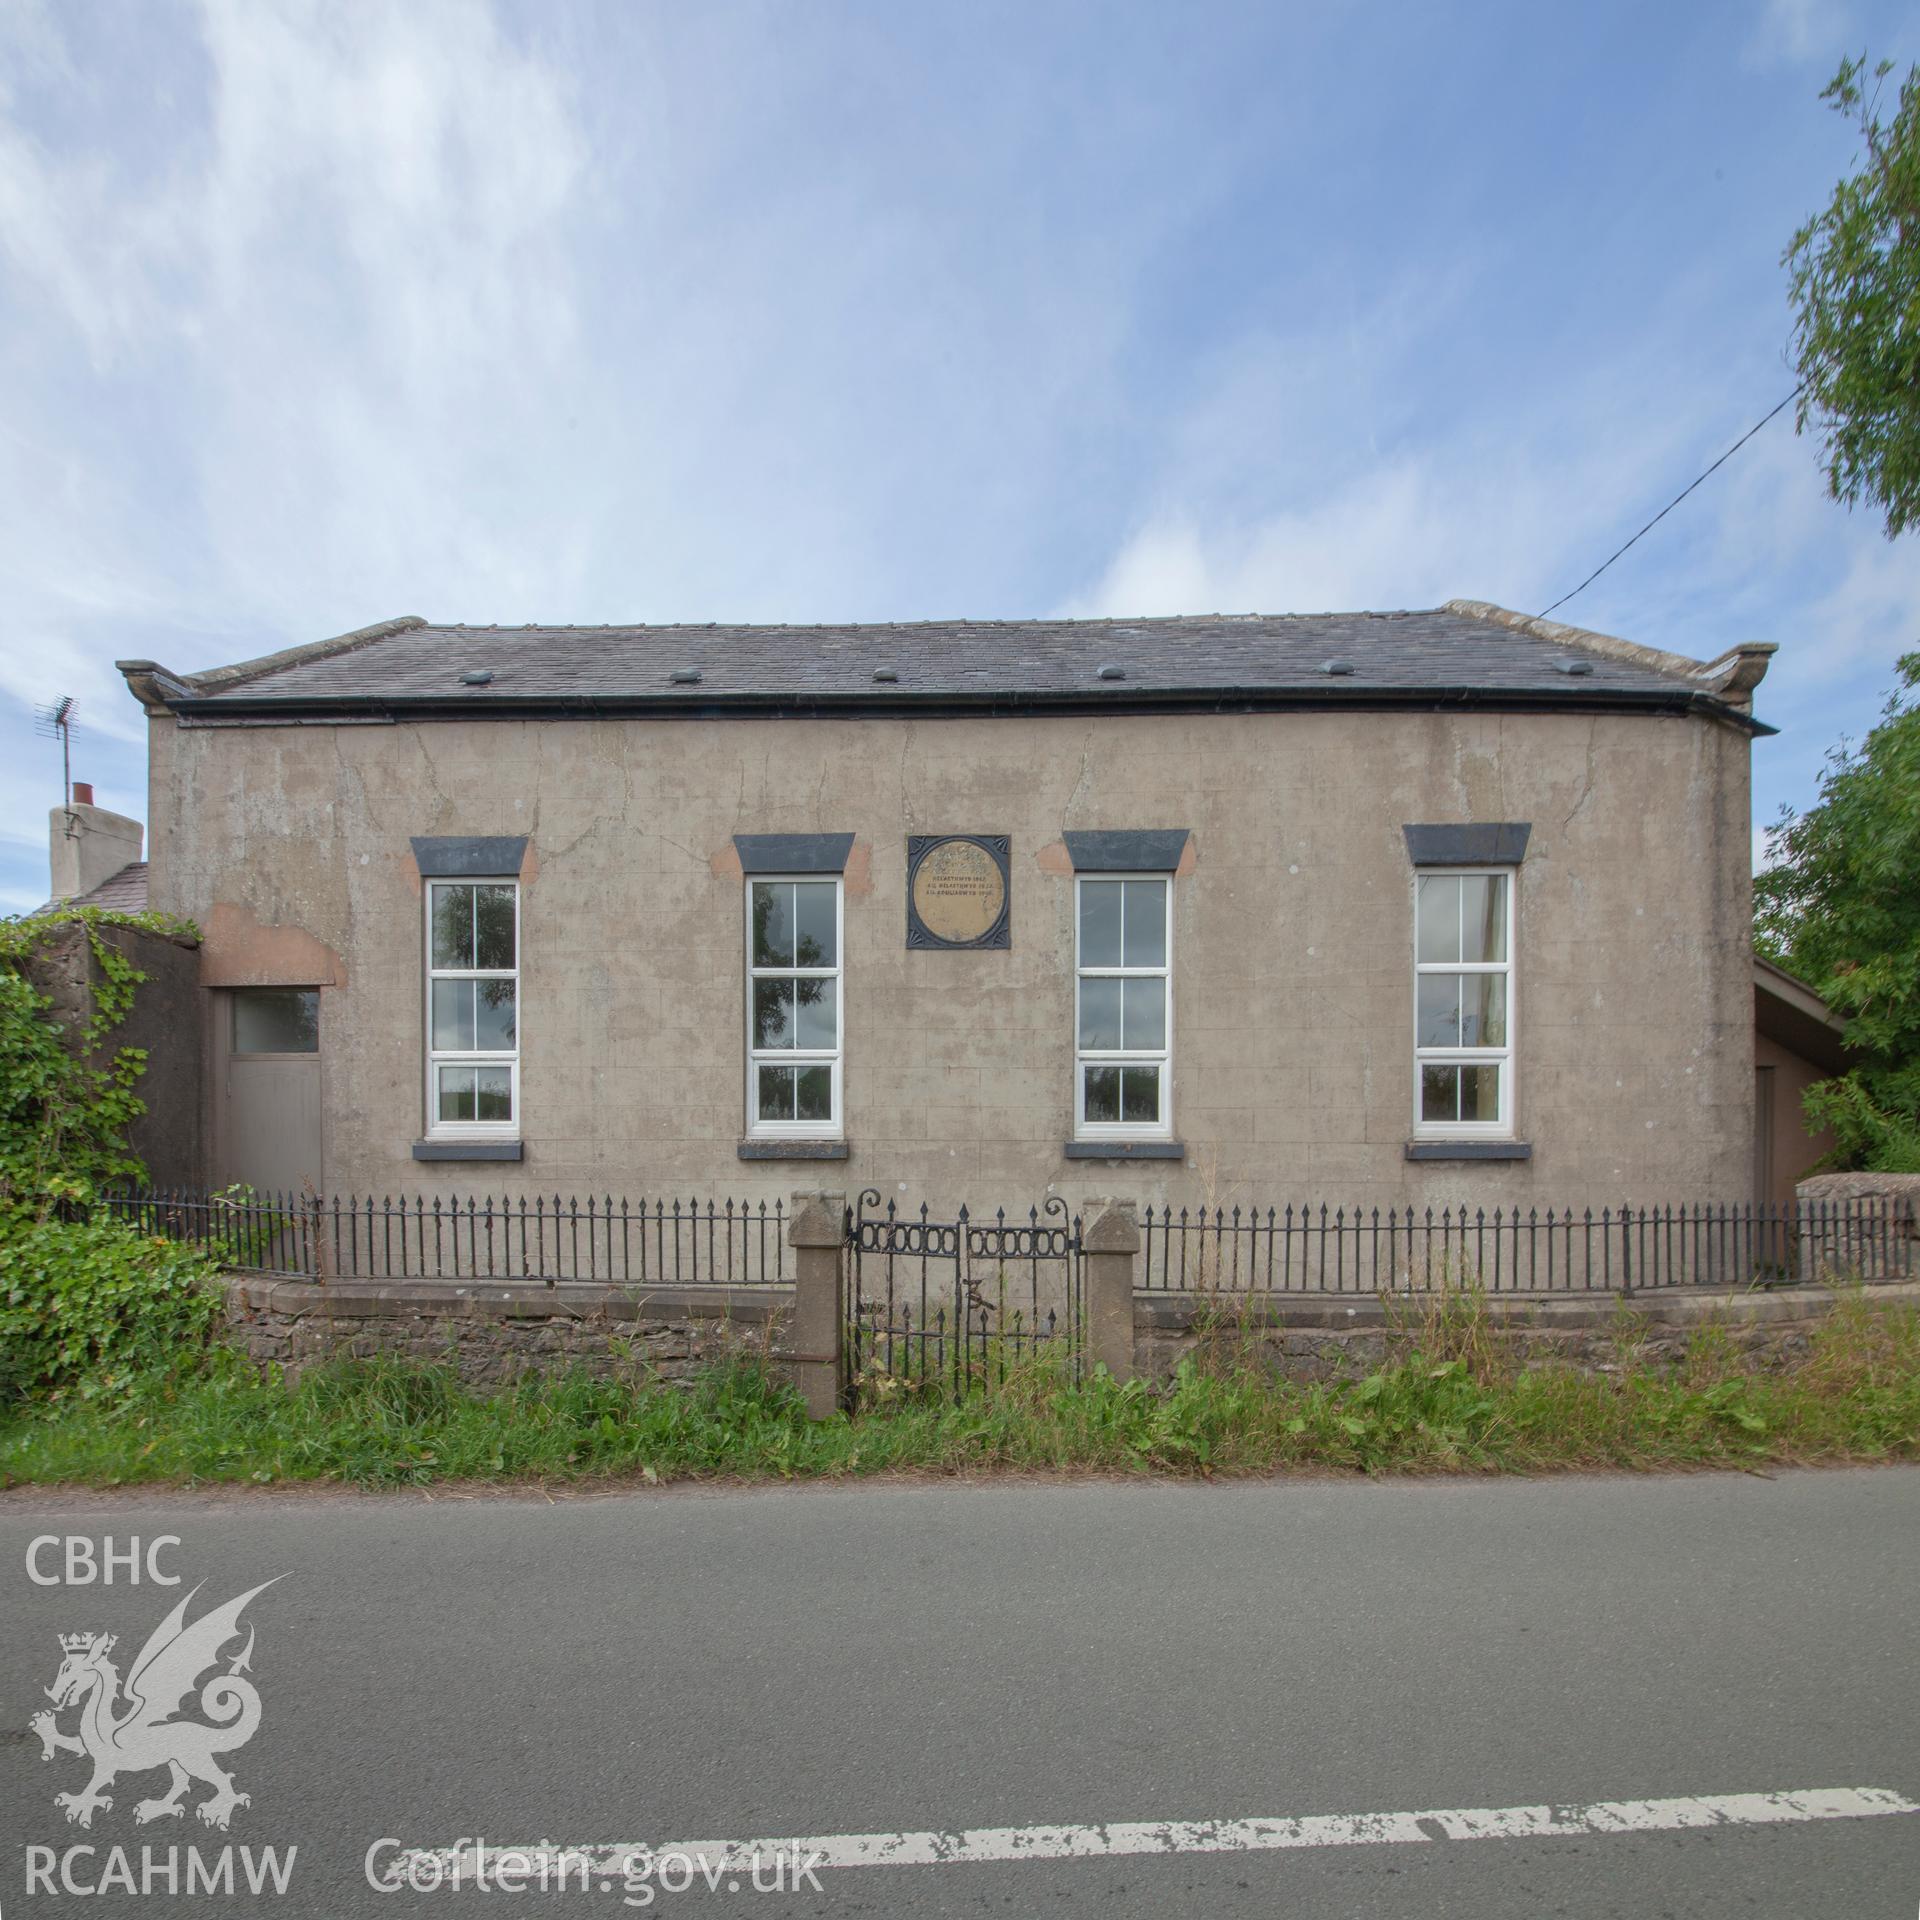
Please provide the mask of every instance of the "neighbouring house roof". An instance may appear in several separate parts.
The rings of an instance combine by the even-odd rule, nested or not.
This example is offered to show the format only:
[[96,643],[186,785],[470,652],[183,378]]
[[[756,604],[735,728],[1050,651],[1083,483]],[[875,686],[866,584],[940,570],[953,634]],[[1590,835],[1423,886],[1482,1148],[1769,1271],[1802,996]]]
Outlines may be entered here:
[[94,907],[117,912],[143,912],[148,906],[148,863],[143,860],[130,863],[86,893],[62,900],[49,901],[33,911],[36,916],[67,908]]
[[475,627],[431,624],[413,615],[210,672],[177,676],[150,660],[118,663],[136,696],[153,712],[170,711],[191,723],[485,715],[979,712],[1467,705],[1583,711],[1701,711],[1765,733],[1748,709],[1773,647],[1749,644],[1708,663],[1476,602],[1458,600],[1424,611],[1079,620],[938,621],[892,624]]
[[1847,1020],[1835,1013],[1812,987],[1756,953],[1754,961],[1755,1022],[1757,1031],[1830,1073],[1842,1073],[1855,1062],[1846,1042]]

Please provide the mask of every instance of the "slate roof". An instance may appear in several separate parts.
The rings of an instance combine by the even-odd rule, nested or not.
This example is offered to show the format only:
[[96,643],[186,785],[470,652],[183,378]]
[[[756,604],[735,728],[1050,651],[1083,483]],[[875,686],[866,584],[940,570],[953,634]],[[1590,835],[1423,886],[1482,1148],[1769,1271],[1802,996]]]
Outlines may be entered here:
[[1117,709],[1153,705],[1482,701],[1488,704],[1742,708],[1765,658],[1734,688],[1753,648],[1705,669],[1692,660],[1466,601],[1421,611],[1081,620],[938,621],[898,624],[472,627],[403,619],[210,674],[175,678],[149,662],[121,662],[137,694],[188,715],[419,709],[508,712],[531,708],[798,711],[940,707]]
[[65,908],[94,907],[117,912],[143,912],[148,907],[148,863],[143,860],[130,863],[86,893],[65,900],[48,902],[34,910],[34,917]]

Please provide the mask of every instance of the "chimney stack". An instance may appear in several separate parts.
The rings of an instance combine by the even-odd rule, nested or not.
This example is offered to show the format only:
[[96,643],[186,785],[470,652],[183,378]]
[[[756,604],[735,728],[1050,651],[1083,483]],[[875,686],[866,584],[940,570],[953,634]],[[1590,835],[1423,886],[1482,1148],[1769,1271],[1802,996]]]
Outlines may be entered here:
[[49,814],[51,897],[57,903],[88,893],[142,857],[143,824],[93,804],[92,785],[74,781],[72,804],[52,809]]

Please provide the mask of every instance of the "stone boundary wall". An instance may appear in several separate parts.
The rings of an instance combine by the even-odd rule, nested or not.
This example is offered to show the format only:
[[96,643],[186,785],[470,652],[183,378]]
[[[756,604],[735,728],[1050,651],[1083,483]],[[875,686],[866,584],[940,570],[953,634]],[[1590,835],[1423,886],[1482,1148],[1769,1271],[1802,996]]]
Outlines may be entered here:
[[451,1361],[468,1385],[498,1385],[532,1372],[561,1373],[578,1364],[601,1376],[651,1371],[669,1380],[685,1379],[699,1365],[729,1354],[768,1356],[781,1363],[793,1307],[793,1287],[776,1285],[631,1289],[582,1284],[310,1282],[232,1275],[227,1281],[227,1320],[233,1342],[258,1365],[279,1364],[291,1379],[312,1365],[340,1356],[396,1355],[418,1360]]
[[[528,1373],[560,1373],[578,1364],[602,1376],[650,1373],[674,1382],[723,1355],[764,1356],[806,1388],[804,1362],[818,1357],[795,1351],[794,1291],[788,1286],[619,1289],[588,1285],[331,1283],[230,1277],[227,1320],[235,1343],[256,1363],[281,1365],[290,1377],[334,1357],[390,1355],[452,1362],[469,1385],[500,1385]],[[1559,1363],[1602,1374],[1632,1358],[1658,1367],[1678,1365],[1697,1331],[1715,1326],[1758,1367],[1783,1364],[1806,1355],[1812,1333],[1848,1291],[1806,1287],[1767,1292],[1722,1292],[1633,1298],[1488,1299],[1483,1304],[1490,1333],[1523,1363]],[[1433,1303],[1416,1296],[1395,1299],[1142,1293],[1133,1295],[1131,1374],[1164,1383],[1184,1356],[1251,1357],[1292,1381],[1320,1381],[1362,1374],[1419,1346],[1421,1314]],[[1869,1303],[1920,1302],[1920,1283],[1859,1288]]]
[[[1591,1373],[1617,1371],[1628,1358],[1659,1369],[1679,1365],[1696,1333],[1715,1326],[1757,1367],[1781,1365],[1806,1356],[1816,1326],[1853,1292],[1872,1303],[1920,1303],[1920,1283],[1845,1289],[1797,1287],[1789,1291],[1717,1291],[1656,1296],[1564,1298],[1489,1297],[1480,1302],[1491,1336],[1523,1364],[1560,1363]],[[1133,1361],[1135,1374],[1153,1381],[1169,1380],[1182,1357],[1204,1354],[1222,1358],[1254,1357],[1288,1379],[1311,1382],[1364,1374],[1421,1346],[1420,1320],[1437,1302],[1417,1296],[1349,1300],[1231,1295],[1155,1294],[1135,1295]]]
[[1855,1171],[1812,1176],[1795,1187],[1800,1223],[1802,1280],[1819,1281],[1835,1277],[1887,1281],[1920,1277],[1920,1174],[1895,1174]]

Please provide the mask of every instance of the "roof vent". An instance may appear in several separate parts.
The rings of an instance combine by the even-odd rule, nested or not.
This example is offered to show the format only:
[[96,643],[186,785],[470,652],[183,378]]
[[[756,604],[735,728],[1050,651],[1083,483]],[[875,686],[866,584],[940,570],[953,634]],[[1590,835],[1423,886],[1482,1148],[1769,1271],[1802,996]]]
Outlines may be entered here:
[[875,682],[886,683],[893,683],[898,681],[898,674],[896,670],[890,667],[879,667],[873,671],[872,678]]
[[1593,662],[1580,658],[1562,658],[1551,663],[1554,671],[1573,677],[1583,677],[1592,675],[1594,671]]
[[701,683],[703,676],[701,670],[694,668],[685,668],[672,671],[670,678],[672,684],[693,685]]
[[488,685],[494,680],[494,673],[490,670],[481,669],[463,672],[460,677],[462,684],[476,687]]
[[1098,666],[1097,677],[1104,681],[1118,681],[1126,678],[1126,670],[1121,664],[1109,662]]
[[1323,674],[1336,677],[1349,677],[1355,675],[1356,667],[1352,660],[1341,658],[1331,658],[1321,663],[1318,669]]

